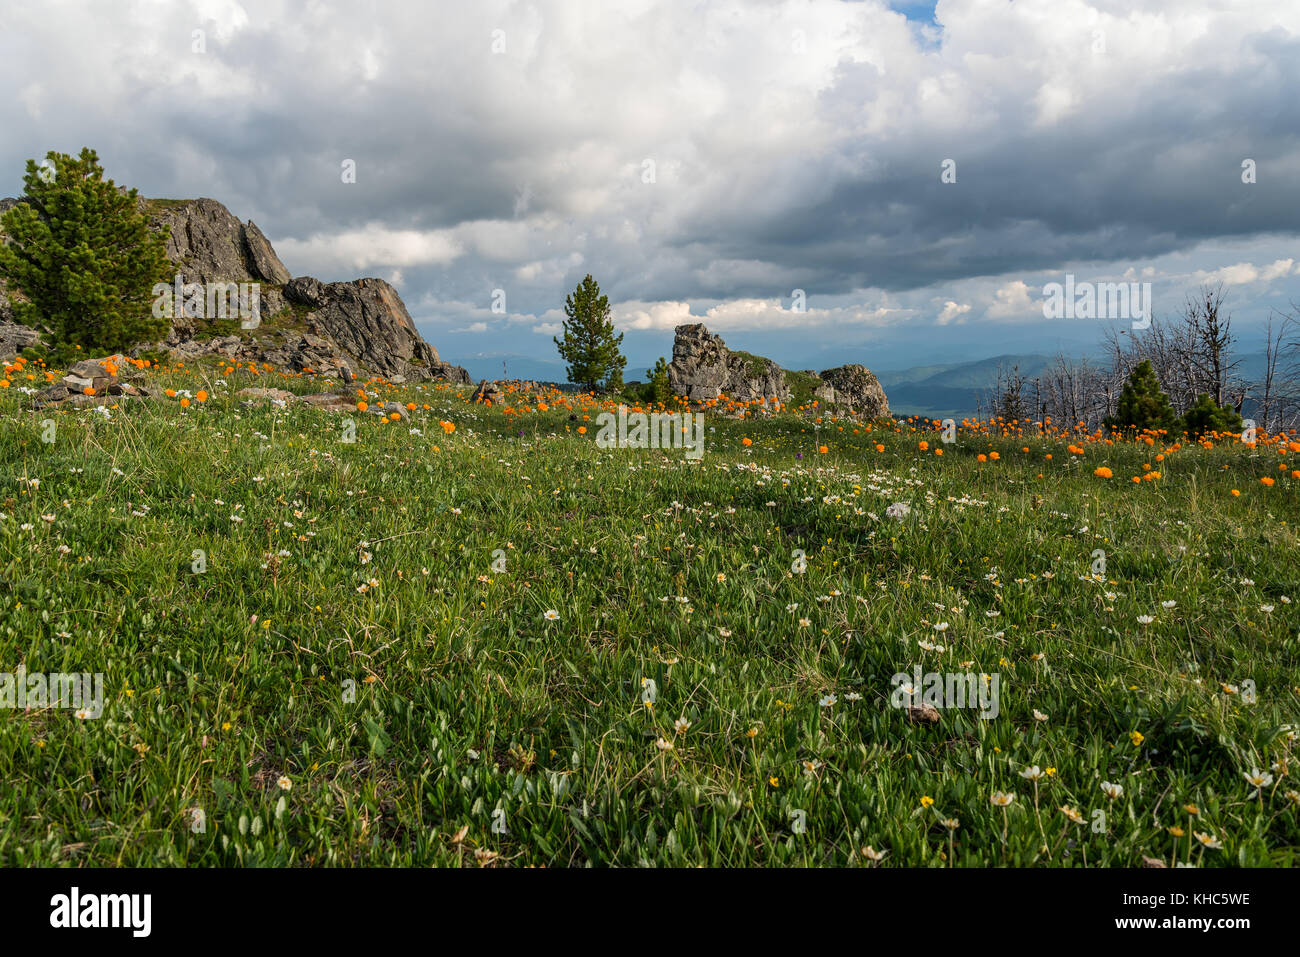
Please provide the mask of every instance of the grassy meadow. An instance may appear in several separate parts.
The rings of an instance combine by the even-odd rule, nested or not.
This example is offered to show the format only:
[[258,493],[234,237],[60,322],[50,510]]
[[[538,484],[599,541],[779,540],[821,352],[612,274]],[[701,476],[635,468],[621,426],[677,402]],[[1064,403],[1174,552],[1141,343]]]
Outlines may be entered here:
[[[1299,446],[1285,438],[1124,441],[1010,424],[966,426],[948,443],[930,422],[857,423],[809,408],[735,419],[706,408],[706,454],[596,447],[597,399],[556,393],[486,409],[449,386],[364,383],[350,443],[346,417],[299,405],[244,404],[234,393],[250,385],[319,392],[312,378],[221,366],[148,370],[148,385],[175,392],[106,409],[31,410],[28,393],[47,377],[39,363],[13,364],[0,385],[0,671],[103,673],[106,701],[98,719],[55,708],[0,708],[0,864],[58,866],[989,866],[1294,865],[1300,845],[1300,645]],[[892,675],[921,671],[999,676],[998,715],[941,708],[935,721],[891,704]]]

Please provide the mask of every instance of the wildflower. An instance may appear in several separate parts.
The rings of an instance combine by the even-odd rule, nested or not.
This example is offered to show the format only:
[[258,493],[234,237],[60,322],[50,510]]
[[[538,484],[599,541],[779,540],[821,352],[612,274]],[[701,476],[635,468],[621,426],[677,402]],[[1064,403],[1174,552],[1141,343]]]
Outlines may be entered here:
[[1214,850],[1219,850],[1223,848],[1223,844],[1218,838],[1211,834],[1199,832],[1194,832],[1194,837],[1203,847]]
[[559,619],[560,617],[559,613],[553,609],[549,609],[544,614],[544,618],[549,621],[554,621]]
[[1113,800],[1117,799],[1123,795],[1124,789],[1122,785],[1107,781],[1101,783],[1101,788],[1108,798]]
[[820,707],[825,708],[833,707],[837,702],[837,698],[833,693],[825,696],[820,699],[819,704]]
[[1247,773],[1243,773],[1243,777],[1247,780],[1247,782],[1257,788],[1261,788],[1266,787],[1273,783],[1274,777],[1266,772],[1262,772],[1257,768]]
[[281,776],[277,782],[277,786],[283,791],[289,791],[292,787],[292,780],[287,776]]
[[1062,806],[1058,809],[1071,821],[1078,824],[1086,823],[1086,818],[1076,810],[1067,806]]
[[691,722],[683,716],[674,722],[674,728],[676,733],[683,734],[688,730],[691,725]]
[[1014,793],[1009,794],[1000,791],[996,791],[991,794],[990,799],[991,803],[995,806],[1006,807],[1012,804],[1015,799]]
[[1035,781],[1039,780],[1043,775],[1043,771],[1036,765],[1024,769],[1019,772],[1020,776],[1026,780]]

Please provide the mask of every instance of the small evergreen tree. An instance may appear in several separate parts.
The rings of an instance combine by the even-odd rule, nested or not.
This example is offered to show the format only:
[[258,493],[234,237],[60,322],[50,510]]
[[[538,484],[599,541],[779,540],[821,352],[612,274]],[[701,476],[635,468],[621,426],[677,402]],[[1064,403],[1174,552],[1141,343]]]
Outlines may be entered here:
[[668,365],[663,357],[659,358],[653,369],[647,370],[652,399],[655,403],[666,404],[670,401],[672,394],[669,378]]
[[51,151],[43,168],[30,159],[26,165],[24,201],[5,213],[0,226],[10,239],[0,247],[0,277],[28,300],[13,303],[15,319],[30,326],[47,326],[57,344],[78,344],[92,349],[119,350],[140,342],[160,339],[167,334],[169,319],[152,316],[153,285],[167,280],[170,271],[163,238],[150,230],[145,216],[138,208],[136,190],[121,192],[111,180],[105,180],[96,152],[84,147],[77,158]]
[[615,335],[607,296],[601,295],[599,286],[589,273],[565,302],[564,339],[553,338],[560,354],[569,364],[567,368],[568,380],[592,392],[603,384],[607,389],[621,386],[626,359],[620,352],[623,333]]
[[1182,419],[1184,431],[1193,438],[1199,438],[1214,432],[1222,434],[1240,434],[1244,427],[1240,414],[1231,405],[1217,406],[1212,398],[1206,393],[1201,393],[1192,407],[1187,410]]
[[1134,368],[1122,389],[1115,416],[1107,416],[1103,423],[1113,431],[1135,430],[1139,433],[1147,429],[1172,431],[1178,427],[1179,423],[1167,396],[1162,390],[1158,379],[1149,361],[1144,360]]

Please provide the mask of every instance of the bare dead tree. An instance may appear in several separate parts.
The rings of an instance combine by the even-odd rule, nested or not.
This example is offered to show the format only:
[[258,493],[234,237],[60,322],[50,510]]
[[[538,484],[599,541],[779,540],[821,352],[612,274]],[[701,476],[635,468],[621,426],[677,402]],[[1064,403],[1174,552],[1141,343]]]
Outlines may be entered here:
[[[1188,298],[1183,318],[1191,339],[1190,360],[1195,372],[1195,388],[1198,394],[1205,391],[1220,407],[1228,400],[1230,387],[1241,385],[1232,381],[1238,362],[1230,359],[1231,348],[1234,338],[1231,333],[1231,316],[1223,308],[1225,294],[1223,284],[1201,286],[1197,294]],[[1240,400],[1237,407],[1240,412]]]

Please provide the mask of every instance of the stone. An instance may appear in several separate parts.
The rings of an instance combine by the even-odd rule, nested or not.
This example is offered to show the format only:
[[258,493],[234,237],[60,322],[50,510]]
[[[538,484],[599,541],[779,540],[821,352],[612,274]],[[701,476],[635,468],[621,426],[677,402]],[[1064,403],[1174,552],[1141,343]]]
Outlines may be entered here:
[[471,397],[471,402],[489,405],[498,405],[504,401],[505,395],[496,381],[489,380],[482,380]]
[[470,383],[468,373],[462,368],[443,362],[436,349],[420,336],[404,304],[394,288],[384,280],[373,278],[327,284],[310,277],[298,277],[285,286],[285,295],[290,302],[310,309],[306,320],[343,352],[374,373],[389,378],[400,376],[402,380],[442,380],[463,384]]
[[342,393],[320,393],[300,396],[302,402],[315,408],[328,412],[355,412],[357,399],[353,395]]
[[279,287],[289,281],[290,272],[279,259],[268,240],[252,222],[244,224],[216,199],[201,198],[177,203],[141,202],[149,217],[151,229],[166,232],[166,256],[181,271],[185,282],[257,282]]
[[282,285],[290,281],[291,275],[279,258],[268,240],[256,225],[250,220],[244,227],[244,241],[254,272],[273,284]]
[[[792,391],[787,373],[775,361],[747,353],[729,350],[720,336],[710,333],[702,323],[676,326],[672,361],[669,365],[669,383],[674,394],[685,396],[693,402],[709,402],[723,396],[738,402],[773,401],[784,404],[791,401]],[[848,413],[868,418],[887,416],[889,412],[887,398],[877,378],[861,364],[851,364],[824,371],[820,375],[811,371],[801,373],[802,378],[813,380],[814,397],[825,404],[834,404]]]
[[908,719],[913,723],[937,723],[940,719],[939,711],[931,705],[923,704],[921,706],[915,707],[909,707],[905,708]]
[[[42,338],[40,332],[25,325],[0,318],[0,361],[12,359],[25,349],[40,344]],[[9,307],[7,302],[0,302],[0,312],[8,311]],[[3,300],[3,288],[0,286],[0,300]]]
[[889,416],[888,400],[882,386],[874,374],[860,364],[849,364],[821,372],[819,377],[823,383],[815,391],[816,397],[821,401],[841,407],[854,414],[871,419]]
[[251,400],[263,400],[287,404],[294,401],[298,398],[295,394],[281,389],[257,387],[250,387],[239,390],[236,394],[236,398],[243,398]]
[[705,325],[696,323],[676,326],[672,361],[669,365],[669,383],[674,394],[683,395],[695,402],[711,401],[724,395],[735,401],[772,400],[786,402],[790,395],[782,369],[773,360],[729,350],[720,336],[709,333]]

